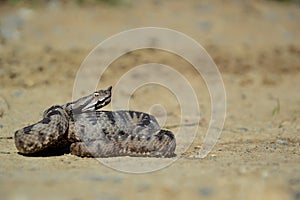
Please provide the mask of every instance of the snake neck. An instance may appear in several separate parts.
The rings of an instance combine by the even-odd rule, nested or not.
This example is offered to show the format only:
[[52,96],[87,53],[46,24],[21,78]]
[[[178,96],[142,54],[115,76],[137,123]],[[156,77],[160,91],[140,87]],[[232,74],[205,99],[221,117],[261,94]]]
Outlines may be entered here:
[[67,103],[61,106],[66,112],[70,116],[74,115],[75,114],[79,114],[90,111],[95,111],[105,106],[110,103],[111,99],[111,92],[112,88],[111,86],[107,88],[109,89],[104,90],[100,90],[96,91],[92,94],[88,95],[78,99],[75,101]]
[[57,105],[53,105],[55,106],[52,106],[46,110],[45,110],[43,114],[43,118],[49,118],[54,115],[59,115],[65,118],[67,119],[65,120],[70,120],[70,115],[67,110],[66,110],[64,106]]

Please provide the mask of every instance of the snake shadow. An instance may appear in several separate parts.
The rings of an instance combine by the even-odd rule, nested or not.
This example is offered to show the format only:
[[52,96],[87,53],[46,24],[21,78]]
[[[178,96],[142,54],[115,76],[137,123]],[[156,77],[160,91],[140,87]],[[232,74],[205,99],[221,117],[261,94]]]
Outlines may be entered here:
[[66,148],[56,149],[52,148],[54,149],[46,149],[46,150],[35,153],[29,154],[23,154],[19,152],[17,153],[20,155],[27,157],[44,157],[61,156],[67,154],[71,153],[70,152],[70,148],[68,147]]

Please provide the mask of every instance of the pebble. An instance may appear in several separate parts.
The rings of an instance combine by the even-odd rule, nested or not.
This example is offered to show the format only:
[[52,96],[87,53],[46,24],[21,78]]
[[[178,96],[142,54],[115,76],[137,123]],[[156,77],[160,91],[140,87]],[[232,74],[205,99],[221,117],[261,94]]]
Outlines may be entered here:
[[214,194],[214,189],[210,187],[203,187],[198,190],[198,194],[202,196],[210,196]]
[[238,128],[236,129],[240,131],[246,131],[244,132],[248,131],[248,129],[243,127]]
[[272,145],[271,148],[273,149],[277,149],[277,146],[276,145]]
[[0,129],[2,129],[4,127],[1,123],[0,125]]
[[22,96],[23,92],[21,91],[16,91],[14,94],[15,97],[18,97]]
[[246,148],[244,152],[245,153],[250,153],[252,151],[248,148]]
[[280,144],[284,146],[288,146],[288,142],[284,140],[279,139],[275,141],[277,142],[276,143]]

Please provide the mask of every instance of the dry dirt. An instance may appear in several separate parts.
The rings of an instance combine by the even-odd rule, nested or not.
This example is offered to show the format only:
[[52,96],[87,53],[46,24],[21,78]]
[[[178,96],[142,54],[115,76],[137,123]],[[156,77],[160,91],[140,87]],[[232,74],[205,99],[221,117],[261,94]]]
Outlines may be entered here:
[[[300,6],[296,3],[268,1],[168,1],[128,1],[111,5],[91,1],[81,4],[68,1],[49,1],[45,3],[14,3],[1,2],[0,7],[0,56],[0,193],[1,199],[174,199],[300,199],[300,92],[298,88],[300,77]],[[186,61],[170,53],[154,50],[140,50],[125,55],[115,61],[101,78],[98,88],[114,85],[123,74],[136,65],[151,62],[161,63],[173,67],[189,80],[196,93],[201,111],[201,117],[195,141],[187,151],[177,155],[178,160],[167,167],[151,173],[137,174],[124,173],[110,168],[91,158],[81,158],[68,154],[49,157],[27,157],[20,155],[14,145],[13,135],[14,131],[39,120],[44,109],[56,104],[62,104],[71,100],[76,73],[84,59],[97,44],[114,34],[133,28],[151,26],[170,28],[185,33],[204,46],[216,63],[222,75],[227,97],[226,121],[219,140],[208,156],[202,159],[194,158],[200,148],[210,121],[210,98],[204,81]],[[180,116],[180,106],[172,94],[165,88],[154,86],[147,86],[136,91],[130,103],[132,109],[148,112],[153,104],[160,104],[164,106],[168,116],[165,126],[177,133]],[[108,158],[107,163],[129,166],[134,162],[139,166],[141,160],[147,162],[164,162],[166,159],[134,158]]]

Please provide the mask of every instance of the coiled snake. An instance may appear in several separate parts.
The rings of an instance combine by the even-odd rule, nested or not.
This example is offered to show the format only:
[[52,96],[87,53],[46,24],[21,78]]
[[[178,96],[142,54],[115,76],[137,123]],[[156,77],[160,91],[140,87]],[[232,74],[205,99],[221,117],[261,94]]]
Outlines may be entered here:
[[41,121],[26,127],[15,132],[15,143],[16,147],[21,154],[28,155],[33,155],[38,153],[68,148],[72,154],[83,157],[100,157],[125,156],[171,157],[176,155],[174,153],[176,146],[176,142],[173,133],[167,130],[161,129],[155,117],[146,113],[128,110],[112,111],[96,111],[110,103],[112,86],[107,89],[97,91],[92,94],[81,98],[75,101],[60,105],[53,106],[44,111],[43,118]]

